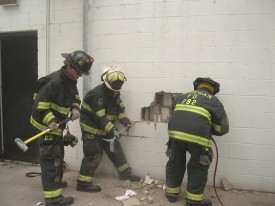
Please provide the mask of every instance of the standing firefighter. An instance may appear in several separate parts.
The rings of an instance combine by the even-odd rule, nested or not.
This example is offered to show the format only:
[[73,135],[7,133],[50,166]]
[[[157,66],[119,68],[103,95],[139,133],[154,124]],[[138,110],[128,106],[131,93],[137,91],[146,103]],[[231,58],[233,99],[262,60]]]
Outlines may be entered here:
[[73,197],[62,197],[62,188],[66,186],[66,182],[62,182],[63,172],[64,145],[73,144],[73,141],[77,141],[77,138],[71,135],[67,135],[63,140],[63,131],[66,125],[61,125],[58,128],[58,123],[66,118],[70,112],[71,114],[71,119],[74,120],[79,118],[80,114],[80,99],[77,87],[77,79],[84,74],[88,75],[94,59],[82,51],[77,51],[70,53],[64,53],[61,55],[65,58],[64,63],[65,64],[61,69],[50,74],[38,80],[34,97],[34,101],[32,113],[30,121],[37,131],[38,133],[47,129],[50,128],[50,132],[44,135],[39,138],[40,155],[41,175],[44,197],[46,202],[46,206],[62,206],[71,205],[74,201]]
[[194,86],[194,91],[178,96],[172,104],[172,109],[173,113],[168,125],[169,137],[167,152],[169,159],[166,166],[166,196],[169,202],[175,202],[181,190],[181,186],[186,168],[186,153],[189,152],[191,156],[187,166],[188,179],[186,193],[186,206],[212,206],[211,200],[205,199],[203,194],[208,176],[208,170],[213,158],[213,153],[211,147],[211,142],[212,134],[219,136],[226,134],[229,130],[229,124],[227,116],[223,106],[219,99],[214,95],[219,92],[220,84],[209,78],[198,78],[193,82]]
[[[139,181],[140,177],[132,175],[131,168],[127,161],[121,146],[118,140],[119,135],[113,123],[117,120],[123,125],[129,129],[132,125],[130,121],[125,115],[124,112],[125,108],[120,98],[120,90],[123,84],[126,79],[124,73],[121,69],[114,67],[108,67],[103,70],[101,78],[104,82],[88,92],[83,100],[81,108],[80,126],[82,131],[83,149],[84,157],[80,169],[80,173],[77,182],[77,190],[87,192],[97,192],[101,191],[100,186],[92,183],[94,174],[102,158],[104,150],[118,172],[120,179],[128,179],[132,181]],[[109,142],[105,140],[116,138],[114,142],[114,151],[111,151]]]

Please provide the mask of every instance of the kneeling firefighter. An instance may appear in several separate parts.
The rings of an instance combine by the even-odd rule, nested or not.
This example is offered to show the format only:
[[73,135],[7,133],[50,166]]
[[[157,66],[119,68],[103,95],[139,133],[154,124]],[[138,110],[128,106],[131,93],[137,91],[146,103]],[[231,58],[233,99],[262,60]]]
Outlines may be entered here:
[[[100,79],[104,82],[88,92],[83,100],[81,108],[80,126],[82,131],[83,149],[84,157],[80,169],[80,173],[77,182],[77,190],[87,192],[97,192],[101,191],[101,187],[92,183],[95,172],[101,161],[104,151],[112,162],[116,169],[119,175],[119,178],[124,180],[128,179],[132,181],[139,181],[140,177],[132,175],[131,167],[127,161],[119,141],[118,142],[119,135],[113,123],[117,120],[123,125],[128,128],[132,126],[131,122],[124,113],[125,108],[120,96],[120,90],[126,79],[124,73],[120,68],[114,67],[108,67],[103,69],[103,73]],[[106,141],[107,140],[114,139],[114,151],[111,151],[110,146],[110,142]]]
[[[166,165],[166,196],[169,202],[175,202],[181,190],[181,186],[186,168],[187,167],[188,176],[186,194],[186,206],[211,206],[212,204],[210,199],[205,199],[203,194],[206,184],[208,176],[208,170],[213,158],[213,153],[211,147],[211,142],[212,134],[219,136],[226,134],[229,130],[229,122],[223,105],[215,95],[220,89],[220,84],[209,78],[197,78],[193,83],[194,87],[194,91],[180,95],[172,102],[172,116],[168,124],[169,141],[166,153],[169,159]],[[191,156],[186,166],[186,155],[188,151]]]

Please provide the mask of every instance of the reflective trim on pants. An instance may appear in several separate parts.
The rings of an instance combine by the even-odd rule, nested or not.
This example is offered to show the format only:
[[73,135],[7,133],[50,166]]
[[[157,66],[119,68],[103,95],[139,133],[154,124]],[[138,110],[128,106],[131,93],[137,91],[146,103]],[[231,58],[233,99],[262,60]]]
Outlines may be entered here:
[[93,177],[92,176],[88,176],[80,175],[79,173],[78,179],[79,181],[86,182],[92,182]]
[[59,196],[62,195],[62,190],[64,189],[61,188],[53,191],[43,191],[44,195],[44,197],[45,199],[54,198]]
[[186,198],[190,200],[197,201],[203,201],[204,197],[204,195],[202,194],[193,194],[187,191],[186,192]]

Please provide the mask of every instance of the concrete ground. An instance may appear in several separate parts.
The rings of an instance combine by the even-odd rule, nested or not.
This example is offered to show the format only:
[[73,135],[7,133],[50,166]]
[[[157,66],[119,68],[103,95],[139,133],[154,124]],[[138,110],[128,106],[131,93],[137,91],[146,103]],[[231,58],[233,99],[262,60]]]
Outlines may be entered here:
[[[125,203],[115,200],[115,197],[124,195],[126,190],[130,189],[136,192],[138,194],[130,199],[136,198],[142,205],[161,206],[184,206],[185,204],[184,196],[182,193],[177,203],[169,203],[165,198],[163,189],[159,188],[164,184],[160,181],[156,184],[146,185],[142,183],[136,183],[134,184],[127,181],[122,181],[115,177],[106,176],[98,174],[95,177],[95,182],[100,183],[102,190],[100,193],[86,193],[75,191],[78,172],[74,171],[64,171],[64,178],[68,183],[68,187],[64,189],[63,194],[65,196],[75,196],[75,201],[73,205],[80,206],[129,206],[132,204]],[[42,194],[41,180],[40,176],[36,177],[26,177],[26,173],[31,172],[40,172],[40,166],[10,162],[0,162],[0,206],[26,206],[45,205]],[[217,191],[222,201],[225,206],[275,206],[275,194],[267,193],[235,190],[225,191],[219,188],[218,187]],[[205,191],[205,196],[213,201],[213,206],[217,206],[221,205],[218,201],[212,187],[207,187]]]

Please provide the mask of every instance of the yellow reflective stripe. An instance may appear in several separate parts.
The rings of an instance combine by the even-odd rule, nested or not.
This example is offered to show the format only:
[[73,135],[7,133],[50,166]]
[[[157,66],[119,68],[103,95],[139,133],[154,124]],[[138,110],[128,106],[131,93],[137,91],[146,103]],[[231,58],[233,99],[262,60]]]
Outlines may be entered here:
[[75,95],[75,99],[80,100],[80,96],[79,95]]
[[118,78],[121,82],[122,81],[124,80],[124,75],[121,73],[119,73]]
[[68,115],[69,111],[70,113],[70,108],[68,108],[62,107],[53,102],[51,102],[50,107],[52,109],[62,114],[67,115]]
[[57,190],[51,191],[43,191],[44,195],[44,198],[47,198],[45,199],[50,198],[54,198],[59,196],[62,195],[62,191],[63,189],[62,188]]
[[212,122],[212,126],[215,131],[220,132],[221,132],[221,126]]
[[80,108],[80,104],[78,103],[74,103],[73,102],[72,107],[79,108]]
[[50,104],[52,103],[48,102],[43,102],[39,101],[38,104],[38,109],[46,110],[50,108]]
[[118,173],[120,173],[126,170],[126,169],[130,167],[129,163],[126,163],[121,166],[117,168],[116,169]]
[[43,118],[42,122],[46,125],[48,125],[51,120],[55,118],[54,114],[51,112],[50,112]]
[[205,109],[201,107],[189,105],[180,104],[176,104],[176,106],[174,110],[175,111],[180,111],[178,110],[184,111],[193,112],[201,115],[205,117],[211,122],[211,114]]
[[125,117],[127,116],[123,113],[122,113],[118,115],[118,120],[120,120]]
[[176,194],[180,193],[181,191],[181,187],[180,186],[178,187],[173,188],[169,187],[166,187],[165,191],[169,193]]
[[33,100],[35,100],[38,94],[36,93],[34,93],[33,98]]
[[199,201],[203,201],[204,197],[204,195],[202,194],[193,194],[187,191],[186,192],[186,198],[190,200]]
[[79,181],[88,182],[92,182],[93,177],[92,176],[88,176],[80,175],[79,173],[78,179]]
[[116,115],[108,115],[107,113],[106,118],[110,121],[114,121],[116,119]]
[[96,114],[99,118],[105,116],[105,109],[104,109],[97,111]]
[[91,134],[98,135],[106,135],[106,133],[102,130],[97,129],[89,126],[81,122],[80,123],[80,127],[85,131]]
[[92,112],[92,108],[85,102],[83,100],[82,105],[82,107],[86,110],[90,112]]
[[211,141],[208,139],[200,136],[194,135],[187,133],[178,131],[170,130],[169,131],[169,137],[190,142],[192,142],[203,146],[210,147],[212,146]]
[[104,130],[106,133],[110,133],[111,129],[115,126],[110,122],[108,122],[104,129]]
[[[49,128],[47,127],[46,126],[41,124],[34,120],[34,119],[31,115],[30,123],[39,130],[42,131],[46,130]],[[62,132],[63,133],[61,129],[56,130],[58,131],[52,132],[48,132],[50,133],[58,136],[62,136]]]

